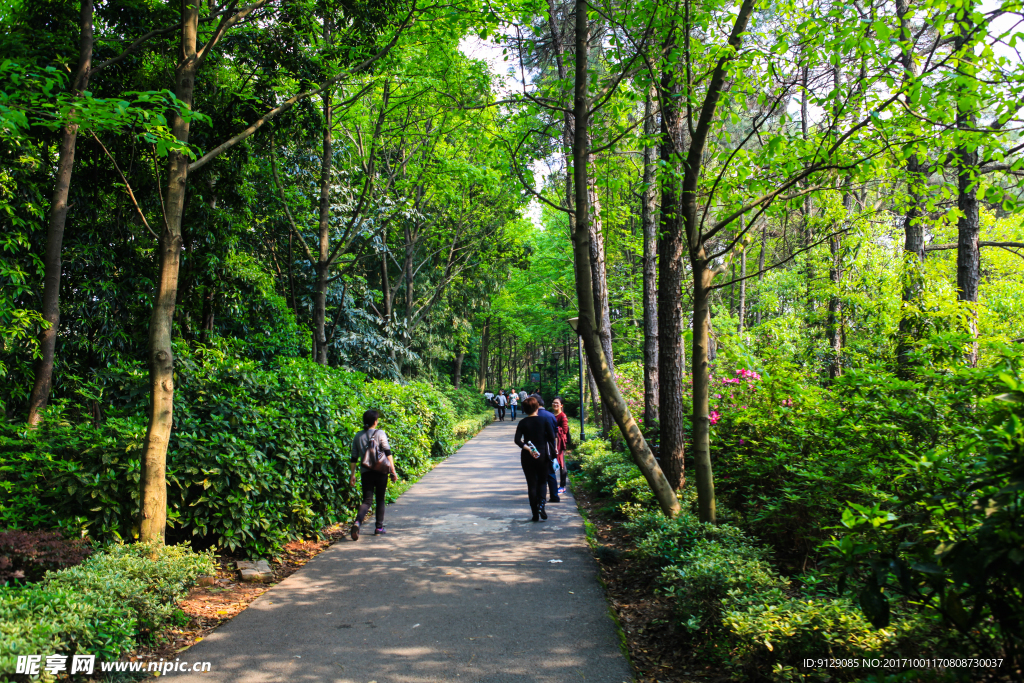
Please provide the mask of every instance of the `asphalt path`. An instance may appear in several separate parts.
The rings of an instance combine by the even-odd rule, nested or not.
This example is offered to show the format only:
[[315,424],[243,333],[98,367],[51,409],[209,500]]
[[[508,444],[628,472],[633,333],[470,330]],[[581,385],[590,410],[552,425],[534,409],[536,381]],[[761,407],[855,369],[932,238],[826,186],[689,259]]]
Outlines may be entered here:
[[516,424],[508,420],[489,426],[387,508],[385,536],[373,537],[372,510],[359,541],[340,541],[256,600],[242,613],[179,656],[183,661],[212,663],[206,674],[169,674],[175,681],[391,683],[566,683],[623,683],[633,680],[597,577],[597,567],[585,543],[583,523],[570,492],[562,495],[560,504],[548,504],[549,520],[533,524],[517,447],[512,442]]

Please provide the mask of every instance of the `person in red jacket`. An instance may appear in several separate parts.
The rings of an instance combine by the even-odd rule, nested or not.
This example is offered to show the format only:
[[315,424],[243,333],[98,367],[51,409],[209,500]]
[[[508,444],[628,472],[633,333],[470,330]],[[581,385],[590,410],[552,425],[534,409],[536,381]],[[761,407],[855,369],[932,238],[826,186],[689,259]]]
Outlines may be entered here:
[[552,412],[554,413],[558,426],[556,438],[557,458],[560,468],[560,482],[558,490],[559,494],[564,493],[566,489],[567,479],[567,474],[564,457],[568,441],[569,427],[568,419],[563,409],[563,402],[560,397],[556,397],[552,403]]

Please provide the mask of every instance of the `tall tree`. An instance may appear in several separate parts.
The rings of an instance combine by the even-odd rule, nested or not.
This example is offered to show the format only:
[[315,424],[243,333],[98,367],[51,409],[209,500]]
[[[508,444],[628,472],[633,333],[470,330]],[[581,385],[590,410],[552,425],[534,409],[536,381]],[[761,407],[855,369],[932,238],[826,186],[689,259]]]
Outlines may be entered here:
[[[363,71],[389,52],[414,16],[415,4],[389,42],[381,49],[345,72],[331,77],[319,87],[291,96],[235,135],[190,164],[184,152],[175,150],[169,154],[164,221],[159,236],[159,271],[148,335],[148,354],[151,397],[148,426],[144,442],[140,478],[140,541],[163,543],[166,524],[166,456],[173,420],[174,382],[174,361],[172,339],[182,244],[182,228],[189,173],[197,170],[254,134],[268,122],[291,109],[298,102],[320,94],[346,76]],[[240,8],[235,4],[228,5],[204,44],[199,46],[200,0],[181,0],[180,45],[174,73],[174,94],[185,108],[192,109],[197,75],[201,67],[220,43],[229,30],[250,19],[271,0],[259,0]],[[188,144],[190,136],[190,119],[184,116],[172,116],[171,131],[180,143]]]
[[576,290],[579,307],[578,331],[584,344],[589,367],[593,371],[604,405],[612,415],[624,438],[634,460],[640,468],[665,514],[674,517],[679,513],[680,506],[674,490],[661,470],[618,388],[602,343],[600,311],[596,304],[593,283],[594,266],[591,262],[590,228],[589,223],[591,219],[589,165],[591,158],[589,122],[592,113],[589,92],[589,31],[586,0],[576,0],[575,39],[574,102],[573,110],[575,125],[573,144],[573,166],[576,228],[573,234]]
[[682,288],[685,271],[683,257],[686,248],[684,207],[682,203],[687,149],[690,145],[683,99],[687,80],[678,56],[679,28],[673,24],[667,31],[662,49],[664,63],[661,73],[660,97],[661,125],[660,156],[662,164],[660,228],[658,235],[658,340],[660,439],[660,456],[672,489],[679,489],[685,482],[684,465],[685,421],[684,388]]
[[[61,127],[55,185],[50,206],[44,262],[44,280],[42,300],[42,316],[47,325],[40,333],[39,344],[40,357],[37,362],[34,383],[29,402],[28,425],[37,425],[50,396],[60,318],[60,290],[62,270],[62,259],[61,255],[65,225],[69,208],[68,198],[75,158],[75,151],[79,125],[72,120]],[[79,25],[79,59],[72,86],[73,93],[81,94],[87,91],[92,67],[93,35],[93,0],[82,0]]]
[[659,422],[660,387],[659,378],[659,356],[657,263],[658,220],[656,202],[656,149],[650,142],[657,134],[657,126],[652,95],[649,90],[645,99],[644,118],[644,146],[643,189],[641,197],[641,220],[643,236],[643,257],[642,261],[643,283],[644,388],[644,426],[649,429]]

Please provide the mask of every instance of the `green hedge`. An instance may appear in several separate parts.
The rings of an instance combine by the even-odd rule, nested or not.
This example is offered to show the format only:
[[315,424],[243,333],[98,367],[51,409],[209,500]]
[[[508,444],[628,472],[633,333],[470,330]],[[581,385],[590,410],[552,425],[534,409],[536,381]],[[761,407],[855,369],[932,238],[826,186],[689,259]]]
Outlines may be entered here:
[[899,614],[885,629],[875,629],[851,600],[816,586],[812,580],[791,582],[779,575],[769,561],[770,553],[741,530],[728,524],[716,526],[702,523],[688,510],[675,519],[667,519],[659,512],[640,513],[626,528],[639,539],[634,554],[638,560],[661,568],[658,590],[673,602],[681,628],[690,633],[696,647],[704,643],[723,643],[729,650],[728,664],[739,680],[803,681],[859,680],[866,674],[862,670],[801,669],[804,658],[875,658],[917,656],[928,627],[924,620]]
[[[413,479],[428,470],[437,459],[451,454],[468,430],[481,424],[479,402],[473,415],[460,414],[449,396],[465,407],[469,401],[456,390],[441,391],[421,382],[402,385],[322,366],[305,359],[293,359],[272,368],[207,349],[195,353],[184,347],[178,350],[174,424],[168,454],[169,541],[191,540],[263,556],[294,537],[314,534],[327,525],[350,518],[357,494],[348,486],[349,446],[367,408],[381,411],[381,426],[388,433],[400,476]],[[139,463],[146,427],[146,374],[140,366],[110,370],[88,390],[107,405],[102,423],[66,417],[73,412],[68,406],[55,405],[40,428],[30,433],[22,426],[0,425],[0,527],[32,528],[64,526],[98,540],[133,539],[138,508]]]
[[92,654],[102,661],[116,659],[179,618],[177,603],[196,582],[199,576],[213,574],[217,567],[210,553],[195,553],[183,546],[115,545],[95,554],[78,566],[48,573],[39,584],[0,587],[0,674],[14,674],[18,655]]

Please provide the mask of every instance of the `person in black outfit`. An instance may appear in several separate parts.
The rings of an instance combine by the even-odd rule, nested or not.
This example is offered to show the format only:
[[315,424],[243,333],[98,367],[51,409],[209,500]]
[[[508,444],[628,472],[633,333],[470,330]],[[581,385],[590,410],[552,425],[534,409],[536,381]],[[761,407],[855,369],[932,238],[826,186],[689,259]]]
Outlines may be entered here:
[[391,450],[386,433],[382,430],[377,429],[380,414],[375,410],[367,410],[363,416],[364,430],[357,433],[352,443],[350,465],[351,471],[350,484],[354,489],[357,479],[357,468],[361,472],[362,500],[356,519],[351,528],[351,536],[354,541],[358,541],[361,525],[375,497],[375,512],[376,522],[375,535],[387,534],[384,523],[385,507],[385,499],[389,474],[375,471],[361,464],[362,459],[371,439],[375,440],[377,449],[386,454],[390,470],[390,476],[394,483],[398,481]]
[[[555,431],[548,420],[537,415],[539,404],[535,398],[530,397],[522,404],[527,416],[518,423],[514,439],[516,445],[521,448],[521,463],[527,482],[529,500],[534,522],[548,518],[545,509],[545,491],[548,474],[553,472],[551,463],[556,454]],[[539,457],[534,458],[526,444],[529,440],[539,450]]]
[[[549,495],[550,496],[548,502],[555,503],[561,503],[558,493],[558,482],[552,465],[546,478]],[[538,416],[550,423],[555,434],[558,435],[558,421],[554,414],[544,408],[544,400],[538,396],[537,399],[539,405]],[[557,445],[554,456],[557,457]]]

